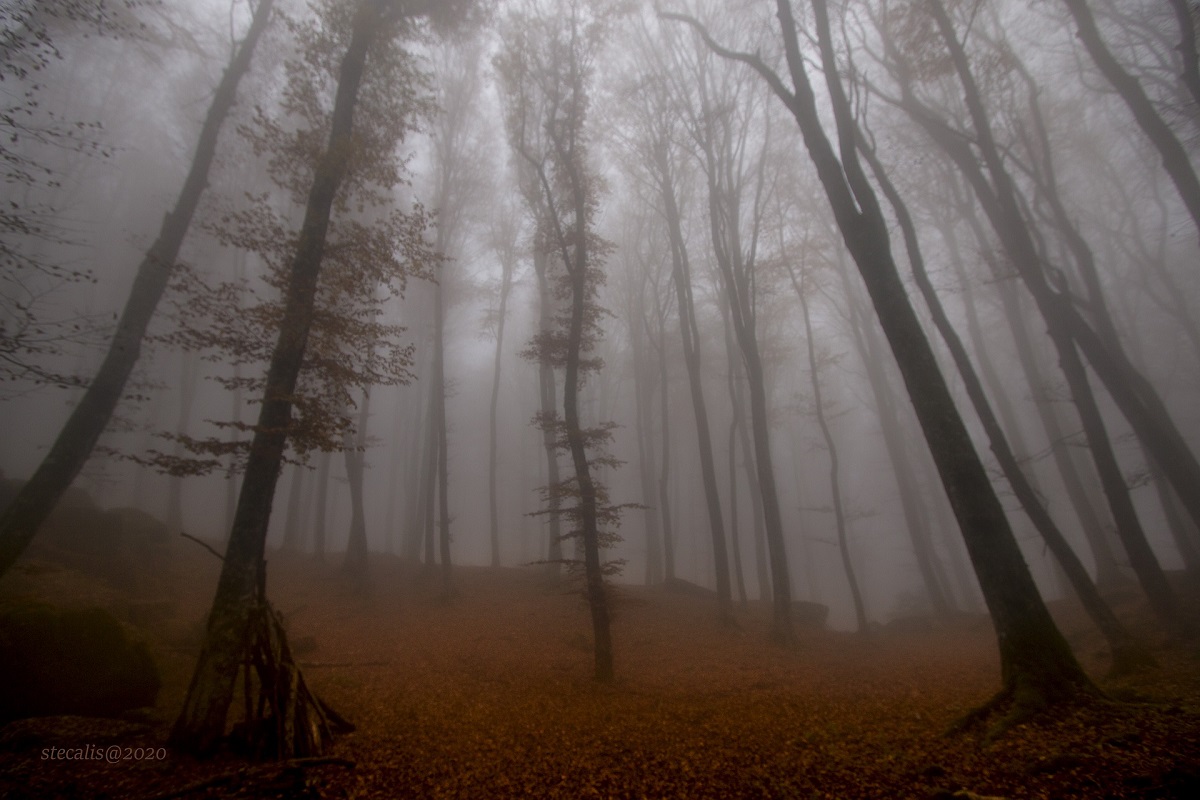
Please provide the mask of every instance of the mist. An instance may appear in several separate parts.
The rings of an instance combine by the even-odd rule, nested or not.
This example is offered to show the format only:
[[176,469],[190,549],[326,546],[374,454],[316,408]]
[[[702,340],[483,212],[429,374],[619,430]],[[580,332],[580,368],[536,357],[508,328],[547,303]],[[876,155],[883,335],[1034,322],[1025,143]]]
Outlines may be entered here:
[[[222,759],[338,759],[310,796],[338,796],[350,771],[402,794],[451,792],[458,758],[463,796],[580,796],[580,778],[509,784],[511,749],[423,751],[404,777],[380,778],[398,704],[424,720],[442,672],[472,697],[496,681],[509,710],[447,712],[447,741],[493,724],[534,748],[529,774],[567,772],[519,720],[543,699],[582,727],[654,713],[636,697],[709,709],[717,738],[735,737],[740,713],[792,730],[812,723],[791,706],[828,691],[848,716],[827,746],[842,749],[875,701],[905,766],[815,766],[745,733],[765,767],[671,727],[662,750],[629,727],[571,747],[603,752],[601,796],[783,796],[801,786],[833,796],[1089,795],[1081,774],[1094,773],[1107,796],[1184,796],[1197,779],[1195,656],[1200,538],[1200,337],[1198,295],[1200,82],[1193,5],[1180,2],[835,2],[545,0],[136,2],[16,0],[0,12],[4,209],[0,211],[0,610],[0,637],[27,678],[59,658],[28,642],[46,638],[29,615],[101,608],[156,668],[161,687],[119,709],[50,699],[0,709],[0,722],[144,708],[137,729],[69,735],[55,722],[20,735],[74,752],[110,735],[187,762],[196,779],[225,774]],[[1062,764],[983,771],[973,750],[1006,738],[1067,754]],[[1155,757],[1077,755],[1135,725]],[[1178,718],[1114,703],[1128,693],[1183,708]],[[65,768],[40,759],[36,784],[51,797]],[[118,785],[97,765],[82,781],[95,796]],[[700,750],[713,766],[692,776],[676,749]],[[15,775],[37,760],[14,744],[4,763]],[[934,731],[959,720],[967,732],[934,747]],[[743,711],[709,696],[707,685],[730,686]],[[179,788],[133,775],[142,797]],[[1051,730],[1082,713],[1094,733]],[[392,697],[386,675],[413,689]]]

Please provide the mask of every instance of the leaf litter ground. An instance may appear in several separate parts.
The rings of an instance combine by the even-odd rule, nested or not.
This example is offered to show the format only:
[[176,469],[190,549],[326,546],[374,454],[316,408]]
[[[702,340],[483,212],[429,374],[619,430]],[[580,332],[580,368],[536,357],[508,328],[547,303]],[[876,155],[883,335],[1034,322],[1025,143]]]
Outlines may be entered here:
[[[617,587],[614,632],[619,678],[610,686],[592,682],[588,616],[581,596],[569,586],[548,586],[537,568],[457,570],[455,599],[443,603],[438,580],[392,560],[376,559],[370,598],[350,594],[333,568],[277,556],[271,563],[271,597],[285,618],[307,678],[323,698],[359,727],[337,742],[330,762],[255,765],[227,752],[202,762],[171,752],[163,760],[53,761],[42,759],[44,748],[109,744],[132,748],[161,746],[186,689],[215,567],[197,561],[198,581],[169,617],[149,626],[148,636],[164,673],[164,689],[155,712],[131,723],[59,717],[15,722],[0,732],[0,798],[312,797],[317,798],[1164,798],[1200,796],[1200,661],[1194,645],[1164,647],[1133,591],[1120,607],[1157,646],[1158,669],[1101,686],[1121,701],[1075,709],[1017,727],[990,744],[981,731],[949,736],[944,731],[1000,687],[994,636],[985,619],[966,617],[945,624],[878,630],[870,637],[807,629],[793,652],[768,645],[766,609],[753,604],[739,612],[737,630],[718,627],[711,599],[641,587]],[[4,587],[4,594],[77,593],[120,609],[121,597],[83,590],[69,576],[38,570]],[[1084,662],[1099,680],[1106,666],[1102,643],[1069,604],[1055,611]]]

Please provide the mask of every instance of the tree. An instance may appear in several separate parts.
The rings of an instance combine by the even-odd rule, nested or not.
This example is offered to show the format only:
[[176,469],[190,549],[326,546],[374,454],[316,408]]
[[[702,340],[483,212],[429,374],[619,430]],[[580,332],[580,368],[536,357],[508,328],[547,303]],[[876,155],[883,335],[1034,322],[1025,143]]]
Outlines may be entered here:
[[171,277],[184,240],[203,193],[216,152],[220,130],[236,100],[238,83],[248,70],[253,52],[269,20],[274,0],[261,0],[248,30],[219,83],[201,129],[192,164],[173,209],[165,215],[158,234],[138,268],[135,281],[102,364],[38,469],[0,516],[0,577],[9,569],[33,539],[39,527],[83,467],[112,416],[139,355],[145,332]]
[[[303,219],[290,261],[285,303],[267,373],[259,417],[251,443],[237,511],[199,658],[182,710],[169,737],[173,746],[199,753],[210,752],[222,738],[240,668],[255,672],[263,704],[255,719],[245,720],[269,756],[288,757],[318,754],[325,749],[338,719],[309,691],[291,657],[277,616],[266,601],[265,544],[273,497],[292,423],[295,392],[312,326],[318,287],[334,212],[346,213],[357,199],[351,189],[390,188],[399,178],[399,165],[394,159],[394,141],[414,125],[421,108],[412,60],[395,43],[430,9],[389,0],[362,0],[349,9],[339,4],[321,5],[322,24],[311,23],[296,29],[306,53],[321,68],[317,85],[288,83],[289,97],[301,105],[327,87],[333,88],[334,100],[319,158],[305,170],[296,170],[297,186],[309,183]],[[397,242],[407,263],[418,264],[433,259],[423,241],[424,217],[412,216],[406,237]],[[361,99],[369,103],[400,104],[407,112],[401,129],[383,126],[388,115],[355,114]],[[297,143],[313,141],[302,134]]]
[[[583,427],[578,398],[585,375],[601,368],[600,360],[589,355],[599,340],[601,311],[595,297],[604,276],[602,265],[609,246],[595,234],[593,226],[599,199],[599,178],[587,165],[589,91],[594,63],[604,43],[613,8],[589,8],[582,0],[563,0],[551,9],[534,4],[528,14],[513,13],[505,50],[497,60],[509,106],[507,110],[511,144],[537,177],[549,236],[538,245],[552,252],[562,269],[558,291],[567,304],[550,336],[541,331],[530,348],[541,360],[563,368],[563,419],[541,420],[541,424],[554,433],[559,448],[569,452],[575,476],[545,489],[547,497],[568,498],[575,503],[560,512],[571,521],[582,546],[584,580],[594,636],[594,674],[598,681],[611,681],[614,674],[609,605],[604,577],[615,565],[602,563],[600,550],[613,540],[622,507],[609,504],[606,489],[593,474],[597,465],[615,466],[613,459],[595,451],[611,437],[611,425]],[[530,126],[540,129],[542,150],[531,150]]]
[[837,151],[825,133],[801,48],[797,24],[789,0],[775,0],[789,85],[758,56],[730,50],[716,43],[695,18],[668,15],[693,25],[717,54],[745,63],[757,72],[794,117],[846,245],[862,277],[894,355],[969,552],[995,627],[1001,660],[1003,688],[987,709],[1012,704],[1003,725],[1057,703],[1073,701],[1098,692],[1076,661],[1040,597],[1003,510],[947,386],[930,345],[908,299],[891,252],[887,221],[857,156],[858,126],[839,73],[826,2],[814,0],[813,11],[822,68],[836,127]]

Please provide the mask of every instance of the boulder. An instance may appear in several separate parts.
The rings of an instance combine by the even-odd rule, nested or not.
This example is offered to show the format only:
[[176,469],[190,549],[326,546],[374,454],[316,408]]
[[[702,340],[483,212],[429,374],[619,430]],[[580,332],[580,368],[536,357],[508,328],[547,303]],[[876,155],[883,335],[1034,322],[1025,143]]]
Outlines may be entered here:
[[63,609],[43,604],[29,603],[0,609],[0,672],[4,689],[0,693],[0,720],[47,715],[114,716],[155,703],[161,684],[160,674],[144,643],[133,640],[112,613],[99,608]]
[[826,628],[829,609],[827,605],[815,602],[799,600],[793,602],[793,619],[800,628],[818,630]]

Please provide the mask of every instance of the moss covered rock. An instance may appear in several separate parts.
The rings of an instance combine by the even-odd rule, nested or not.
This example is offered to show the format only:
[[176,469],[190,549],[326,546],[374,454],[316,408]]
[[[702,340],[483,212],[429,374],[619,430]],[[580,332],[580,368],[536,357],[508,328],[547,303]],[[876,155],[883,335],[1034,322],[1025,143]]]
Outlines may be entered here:
[[100,608],[66,609],[31,603],[0,608],[0,673],[4,691],[0,691],[0,719],[63,714],[110,716],[155,703],[161,684],[160,674],[144,643],[133,640],[114,616]]

